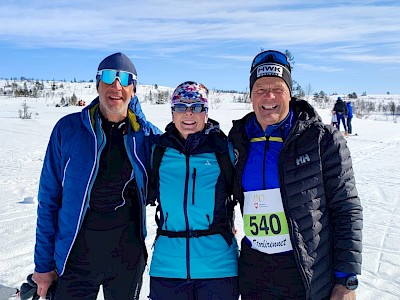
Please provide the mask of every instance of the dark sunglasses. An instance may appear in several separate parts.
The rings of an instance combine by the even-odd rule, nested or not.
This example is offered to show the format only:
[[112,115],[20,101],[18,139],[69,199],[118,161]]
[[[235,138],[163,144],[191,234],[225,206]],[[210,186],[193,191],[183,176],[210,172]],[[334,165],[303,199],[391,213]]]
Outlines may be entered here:
[[287,59],[287,56],[281,52],[272,50],[268,50],[260,53],[253,59],[251,70],[252,70],[258,65],[264,63],[270,62],[274,63],[275,62],[283,65],[288,67],[290,71],[290,64]]
[[125,71],[121,71],[110,69],[104,69],[97,72],[98,79],[107,84],[111,85],[116,79],[118,77],[119,80],[121,85],[125,87],[130,85],[131,84],[136,80],[137,76],[131,73]]
[[172,111],[174,111],[178,113],[182,113],[186,112],[188,108],[190,109],[192,113],[200,113],[207,110],[207,109],[204,104],[198,103],[184,103],[180,102],[182,103],[177,103],[172,106]]

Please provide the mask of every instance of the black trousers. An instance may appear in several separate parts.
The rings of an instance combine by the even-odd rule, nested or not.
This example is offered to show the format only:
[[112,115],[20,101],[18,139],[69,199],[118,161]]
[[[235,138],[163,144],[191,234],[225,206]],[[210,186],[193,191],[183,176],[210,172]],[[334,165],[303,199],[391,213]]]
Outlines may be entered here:
[[79,233],[69,257],[64,274],[58,280],[57,289],[55,299],[60,300],[78,299],[83,300],[96,300],[100,285],[102,285],[105,300],[115,300],[128,299],[134,300],[139,299],[139,295],[142,285],[142,278],[145,267],[144,246],[135,234],[133,222],[112,229],[104,230],[93,230],[83,227]]
[[286,254],[277,254],[271,255],[262,253],[253,249],[242,240],[241,247],[241,252],[239,260],[239,288],[242,300],[304,300],[306,296],[304,286],[300,275],[296,265],[295,259],[292,253]]
[[342,113],[337,113],[338,129],[340,132],[340,123],[343,123],[344,128],[347,133],[347,127],[344,114]]
[[352,122],[351,124],[352,118],[348,118],[346,119],[347,123],[348,133],[351,134],[352,134]]
[[238,283],[238,276],[233,277],[220,278],[206,279],[193,279],[189,280],[185,279],[164,278],[156,277],[150,277],[150,293],[149,300],[236,300],[239,298]]

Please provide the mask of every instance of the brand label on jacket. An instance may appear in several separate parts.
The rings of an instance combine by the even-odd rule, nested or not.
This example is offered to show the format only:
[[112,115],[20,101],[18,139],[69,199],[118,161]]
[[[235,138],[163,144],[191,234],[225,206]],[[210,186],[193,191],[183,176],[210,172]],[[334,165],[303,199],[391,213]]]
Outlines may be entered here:
[[245,192],[243,221],[244,225],[244,231],[246,236],[251,242],[252,248],[265,253],[271,254],[284,252],[293,250],[290,239],[287,219],[283,209],[283,205],[279,188],[274,189]]

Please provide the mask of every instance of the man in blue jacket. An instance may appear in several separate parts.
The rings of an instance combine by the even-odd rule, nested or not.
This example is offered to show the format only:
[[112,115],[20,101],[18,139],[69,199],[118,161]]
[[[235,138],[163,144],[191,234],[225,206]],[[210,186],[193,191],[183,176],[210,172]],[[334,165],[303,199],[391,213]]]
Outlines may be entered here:
[[147,254],[144,241],[146,235],[145,216],[150,148],[150,135],[162,133],[155,126],[146,121],[135,93],[137,80],[136,70],[131,60],[123,53],[115,53],[105,58],[99,65],[96,79],[99,96],[81,112],[68,115],[59,120],[53,129],[47,149],[41,174],[39,187],[35,253],[34,251],[35,270],[32,278],[37,284],[37,294],[44,299],[51,283],[57,279],[56,299],[96,299],[101,284],[103,287],[105,300],[138,299],[142,283],[142,275],[146,264]]
[[347,115],[346,119],[348,134],[352,134],[352,123],[353,113],[353,109],[351,101],[347,101],[346,103],[347,109]]
[[325,125],[319,115],[306,101],[291,97],[292,84],[290,63],[282,52],[270,50],[258,54],[253,61],[250,72],[250,94],[254,112],[249,113],[240,120],[234,121],[229,137],[233,144],[237,157],[236,169],[237,183],[234,195],[238,197],[242,212],[245,236],[242,241],[239,263],[239,287],[242,300],[278,299],[315,300],[354,300],[356,296],[354,291],[357,286],[357,275],[361,273],[362,209],[356,188],[350,153],[343,135],[331,126]]

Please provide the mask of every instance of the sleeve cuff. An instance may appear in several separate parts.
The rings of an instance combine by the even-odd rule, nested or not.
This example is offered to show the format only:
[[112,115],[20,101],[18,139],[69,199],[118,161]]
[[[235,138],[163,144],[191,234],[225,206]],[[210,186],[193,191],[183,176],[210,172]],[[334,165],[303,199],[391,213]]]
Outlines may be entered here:
[[351,276],[355,276],[358,274],[352,273],[348,273],[337,271],[335,273],[335,277],[338,278],[342,278]]

